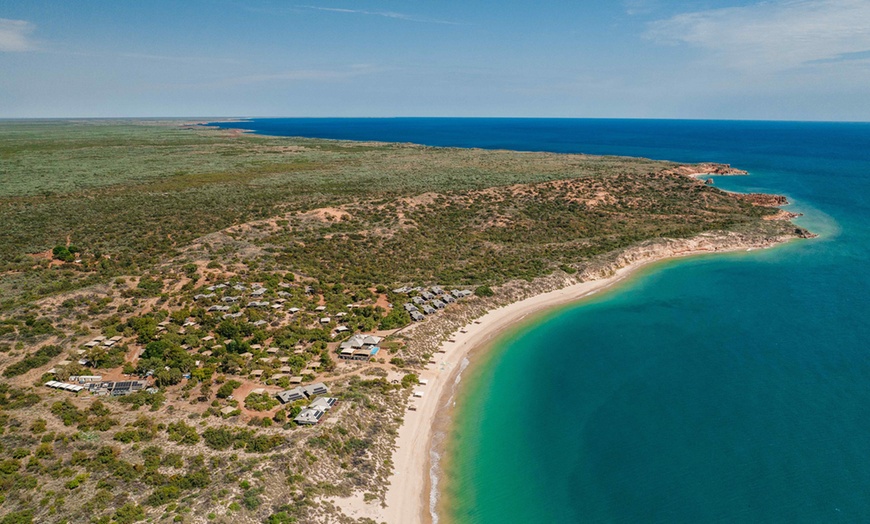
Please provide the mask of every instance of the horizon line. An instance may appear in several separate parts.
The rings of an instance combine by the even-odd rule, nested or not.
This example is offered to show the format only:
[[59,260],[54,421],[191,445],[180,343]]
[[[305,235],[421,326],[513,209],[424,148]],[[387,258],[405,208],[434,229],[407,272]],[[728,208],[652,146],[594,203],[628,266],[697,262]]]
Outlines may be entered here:
[[664,117],[580,117],[526,116],[228,116],[79,116],[57,117],[0,117],[0,122],[17,121],[58,121],[81,120],[210,120],[214,122],[222,121],[265,119],[333,119],[337,120],[366,119],[376,120],[423,119],[465,119],[488,120],[620,120],[651,121],[689,121],[734,122],[830,123],[870,124],[870,120],[779,119],[739,118]]

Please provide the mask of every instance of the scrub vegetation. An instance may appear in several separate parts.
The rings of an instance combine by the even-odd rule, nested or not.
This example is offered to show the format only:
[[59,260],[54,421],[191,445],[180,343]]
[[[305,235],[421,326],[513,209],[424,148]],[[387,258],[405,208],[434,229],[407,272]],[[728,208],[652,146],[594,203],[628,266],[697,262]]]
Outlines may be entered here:
[[[419,373],[447,333],[490,308],[534,291],[539,281],[581,275],[629,247],[712,232],[755,238],[780,238],[804,234],[786,221],[769,219],[778,211],[726,193],[688,176],[678,164],[640,159],[261,137],[171,121],[0,122],[0,454],[0,522],[366,522],[342,514],[332,501],[355,493],[376,504],[384,500],[395,437]],[[316,425],[302,426],[294,420],[314,397],[278,402],[276,392],[323,382],[332,405]],[[81,380],[143,381],[148,388],[117,397],[43,387],[49,380],[70,381]],[[339,345],[356,333],[377,334],[377,349],[343,360]],[[440,304],[417,323],[411,319],[412,304]]]

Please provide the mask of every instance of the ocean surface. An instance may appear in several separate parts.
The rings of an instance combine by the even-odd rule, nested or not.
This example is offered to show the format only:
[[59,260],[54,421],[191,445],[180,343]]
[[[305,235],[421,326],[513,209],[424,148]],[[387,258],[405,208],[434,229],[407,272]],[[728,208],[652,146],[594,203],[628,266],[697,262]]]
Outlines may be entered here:
[[750,177],[716,177],[718,188],[785,194],[792,203],[789,210],[805,213],[797,222],[822,236],[763,251],[699,257],[650,266],[616,288],[584,302],[549,313],[506,334],[488,354],[473,356],[477,362],[464,373],[440,485],[443,489],[438,520],[462,523],[650,523],[758,522],[775,523],[870,522],[870,124],[690,121],[509,119],[264,119],[223,125],[277,135],[410,142],[435,145],[640,156],[686,162],[715,161],[750,170]]

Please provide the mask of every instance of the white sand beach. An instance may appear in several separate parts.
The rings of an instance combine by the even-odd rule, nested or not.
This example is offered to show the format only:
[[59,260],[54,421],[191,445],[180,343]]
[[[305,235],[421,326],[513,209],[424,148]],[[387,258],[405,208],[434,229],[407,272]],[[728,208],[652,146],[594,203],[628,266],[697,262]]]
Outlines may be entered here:
[[452,390],[463,359],[474,350],[491,342],[504,331],[530,315],[558,306],[577,301],[607,288],[624,279],[642,266],[662,260],[714,252],[741,251],[768,246],[729,245],[725,246],[700,243],[689,246],[685,249],[669,249],[640,256],[607,278],[588,281],[531,297],[491,311],[459,330],[441,345],[441,350],[432,357],[436,363],[427,365],[419,377],[428,383],[414,387],[414,392],[422,392],[422,397],[412,397],[411,404],[417,409],[407,412],[399,431],[396,450],[393,456],[395,466],[386,498],[386,508],[376,503],[363,503],[362,496],[333,500],[347,515],[358,518],[365,517],[390,524],[432,523],[430,508],[430,455],[437,414],[449,404]]

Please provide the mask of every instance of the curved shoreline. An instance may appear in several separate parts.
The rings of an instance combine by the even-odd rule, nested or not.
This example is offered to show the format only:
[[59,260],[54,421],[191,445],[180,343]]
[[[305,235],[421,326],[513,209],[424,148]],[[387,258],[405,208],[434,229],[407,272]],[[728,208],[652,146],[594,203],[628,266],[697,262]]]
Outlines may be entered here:
[[437,521],[435,498],[431,479],[433,472],[432,455],[438,453],[444,443],[433,447],[437,420],[450,422],[449,408],[457,379],[465,368],[462,364],[472,352],[486,347],[504,333],[529,317],[558,307],[577,302],[625,280],[640,268],[664,261],[707,254],[746,251],[771,247],[782,243],[788,239],[779,239],[771,242],[677,250],[672,247],[660,254],[638,258],[619,268],[609,277],[582,282],[527,298],[492,310],[453,333],[440,347],[440,351],[433,356],[434,365],[430,363],[418,375],[429,382],[424,386],[415,386],[414,391],[423,392],[422,398],[412,398],[411,404],[417,408],[413,411],[407,411],[399,431],[392,460],[396,467],[391,476],[384,507],[355,503],[341,504],[350,516],[371,518],[391,524],[432,523]]

